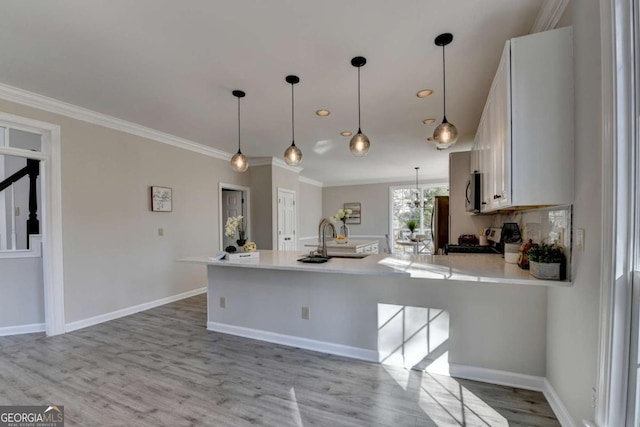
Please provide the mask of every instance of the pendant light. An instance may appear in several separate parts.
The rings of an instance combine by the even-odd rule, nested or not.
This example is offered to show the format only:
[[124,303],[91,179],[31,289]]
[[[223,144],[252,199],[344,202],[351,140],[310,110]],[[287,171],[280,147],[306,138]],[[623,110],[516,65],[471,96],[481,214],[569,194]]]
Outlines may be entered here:
[[420,199],[420,191],[418,181],[418,172],[420,168],[418,167],[414,167],[414,168],[416,172],[416,192],[414,200],[408,202],[409,207],[412,208],[422,208],[422,203]]
[[457,128],[452,124],[447,121],[446,114],[446,79],[445,56],[445,46],[451,43],[453,36],[451,33],[443,33],[436,37],[435,42],[436,46],[442,46],[443,58],[443,122],[435,128],[433,135],[433,139],[438,149],[444,149],[448,148],[456,143],[458,136]]
[[287,83],[291,83],[292,115],[292,142],[290,146],[285,150],[284,155],[284,159],[287,164],[291,166],[297,165],[301,162],[302,158],[302,152],[295,144],[294,121],[294,85],[300,82],[299,77],[294,75],[288,75],[285,79]]
[[233,90],[232,93],[238,100],[238,151],[231,159],[231,165],[233,169],[237,172],[245,172],[248,167],[248,161],[245,155],[241,152],[240,143],[240,98],[245,97],[245,92],[238,90]]
[[361,116],[360,93],[360,68],[366,64],[366,58],[359,56],[352,58],[351,62],[352,66],[357,67],[358,71],[358,132],[354,135],[350,141],[349,147],[352,154],[359,157],[367,156],[370,146],[370,141],[368,137],[361,132]]

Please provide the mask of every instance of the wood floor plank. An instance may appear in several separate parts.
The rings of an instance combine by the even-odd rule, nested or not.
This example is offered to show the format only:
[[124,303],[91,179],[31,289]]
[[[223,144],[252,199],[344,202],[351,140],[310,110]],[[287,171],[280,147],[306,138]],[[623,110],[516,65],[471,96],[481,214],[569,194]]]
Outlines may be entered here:
[[15,340],[0,348],[0,404],[63,404],[68,426],[372,426],[527,426],[554,427],[559,425],[541,393],[468,381],[344,358],[206,331],[206,294],[194,297],[56,337]]

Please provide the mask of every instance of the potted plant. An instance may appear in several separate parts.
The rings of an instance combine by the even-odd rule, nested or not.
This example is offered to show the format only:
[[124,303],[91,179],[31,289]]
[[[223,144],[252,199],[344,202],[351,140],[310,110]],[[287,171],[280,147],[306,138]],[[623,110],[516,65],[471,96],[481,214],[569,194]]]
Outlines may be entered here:
[[418,221],[413,219],[411,219],[406,222],[407,229],[408,228],[409,229],[411,233],[409,238],[411,239],[409,240],[415,240],[416,233],[415,232],[418,226]]
[[236,242],[238,247],[242,247],[246,242],[246,237],[243,216],[238,216],[234,217],[228,217],[225,226],[225,235],[230,238],[234,238],[236,235],[237,230],[237,238]]
[[530,274],[539,279],[554,280],[564,280],[566,271],[566,259],[562,248],[556,244],[549,245],[544,243],[538,246],[533,246],[528,250],[527,255],[529,260]]
[[339,209],[337,213],[330,218],[334,222],[343,222],[339,229],[337,234],[338,242],[343,243],[347,243],[349,236],[349,229],[345,222],[349,219],[352,213],[352,209]]

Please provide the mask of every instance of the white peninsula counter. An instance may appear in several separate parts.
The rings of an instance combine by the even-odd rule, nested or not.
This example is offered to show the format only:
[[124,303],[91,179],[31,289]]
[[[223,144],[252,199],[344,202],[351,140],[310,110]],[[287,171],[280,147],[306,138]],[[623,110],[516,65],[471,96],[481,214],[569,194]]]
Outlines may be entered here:
[[545,374],[547,286],[522,286],[548,284],[532,278],[514,265],[508,264],[498,255],[473,255],[425,256],[373,254],[361,259],[333,258],[322,264],[306,264],[296,261],[307,253],[260,250],[260,258],[231,261],[217,261],[205,256],[180,260],[206,264],[208,280],[208,329],[215,331],[360,359],[406,366],[441,366],[446,361],[453,374],[487,380],[481,373],[503,371],[503,383],[523,379],[522,374],[541,378]]

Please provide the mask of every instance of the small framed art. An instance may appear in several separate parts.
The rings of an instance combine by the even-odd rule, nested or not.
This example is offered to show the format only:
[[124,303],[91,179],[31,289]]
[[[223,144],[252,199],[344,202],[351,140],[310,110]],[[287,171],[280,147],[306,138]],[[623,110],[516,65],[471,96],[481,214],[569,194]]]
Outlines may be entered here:
[[152,186],[150,187],[151,201],[151,210],[154,212],[172,212],[172,189],[167,187]]
[[344,210],[351,209],[352,212],[350,216],[346,221],[347,224],[361,224],[361,203],[359,202],[356,202],[352,203],[344,203]]

